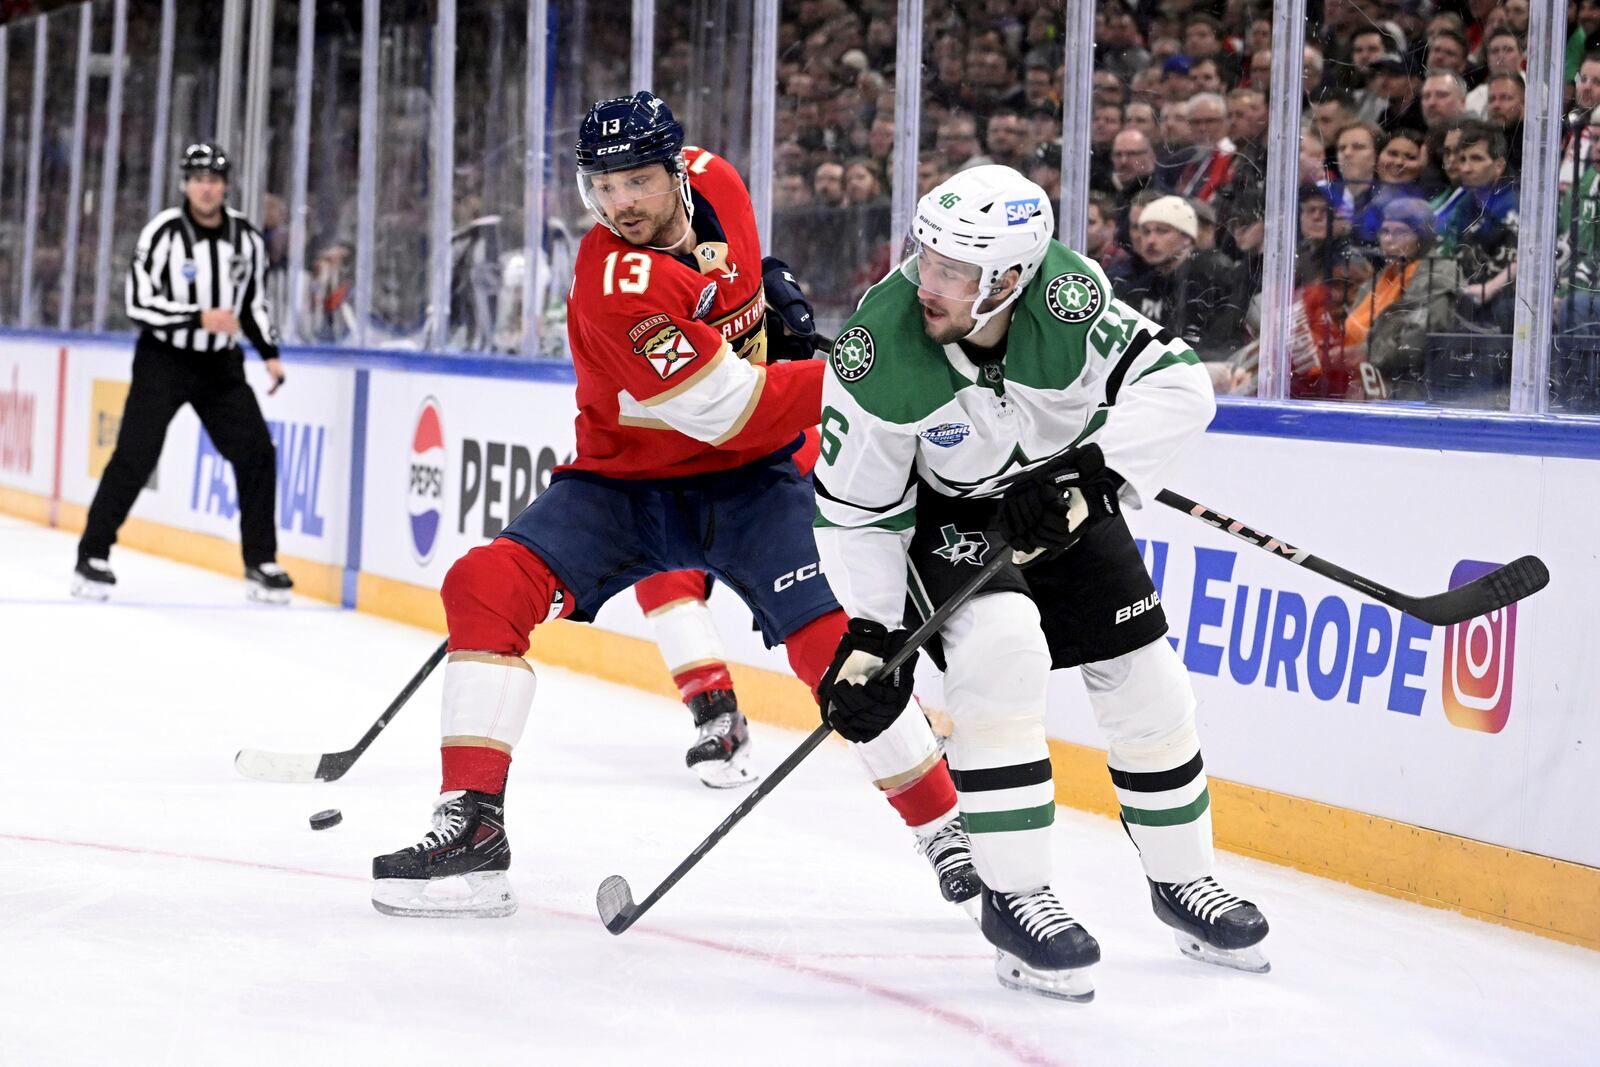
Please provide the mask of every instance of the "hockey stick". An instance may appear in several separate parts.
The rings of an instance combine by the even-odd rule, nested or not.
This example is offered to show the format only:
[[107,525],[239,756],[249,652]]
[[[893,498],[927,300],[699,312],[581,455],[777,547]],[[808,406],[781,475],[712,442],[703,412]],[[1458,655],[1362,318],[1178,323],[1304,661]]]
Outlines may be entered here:
[[1527,555],[1459,587],[1427,597],[1410,597],[1288,544],[1164,488],[1157,493],[1158,501],[1281,558],[1306,568],[1432,625],[1447,626],[1461,623],[1515,603],[1543,589],[1549,583],[1549,571],[1539,557]]
[[428,659],[357,743],[349,750],[321,754],[303,753],[277,753],[254,749],[243,749],[236,754],[235,767],[241,775],[257,780],[279,782],[333,781],[342,777],[389,723],[446,656],[447,642],[441,642]]
[[[833,731],[825,722],[818,727],[733,810],[642,902],[634,903],[630,886],[624,877],[616,874],[605,878],[597,890],[596,901],[600,916],[609,932],[617,936],[626,931],[689,871]],[[909,635],[904,645],[879,668],[874,679],[884,679],[908,659],[1011,558],[1011,551],[1003,546],[967,584]]]

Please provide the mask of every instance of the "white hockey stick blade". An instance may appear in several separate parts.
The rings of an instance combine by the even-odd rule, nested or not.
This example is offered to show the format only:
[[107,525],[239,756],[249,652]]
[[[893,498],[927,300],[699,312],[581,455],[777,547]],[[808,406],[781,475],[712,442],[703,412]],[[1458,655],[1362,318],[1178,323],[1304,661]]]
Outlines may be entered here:
[[277,753],[245,748],[237,753],[235,760],[236,770],[245,777],[257,780],[275,782],[311,782],[317,780],[316,774],[321,758],[318,754]]

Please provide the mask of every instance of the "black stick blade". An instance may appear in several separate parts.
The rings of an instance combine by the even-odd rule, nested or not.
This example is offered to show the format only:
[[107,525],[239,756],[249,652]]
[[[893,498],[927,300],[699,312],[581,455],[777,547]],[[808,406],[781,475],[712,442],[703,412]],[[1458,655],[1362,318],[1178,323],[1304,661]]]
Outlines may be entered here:
[[1467,584],[1434,596],[1418,599],[1401,607],[1408,613],[1433,625],[1455,625],[1500,609],[1530,596],[1548,586],[1550,576],[1546,565],[1536,556],[1529,555],[1520,558]]
[[598,912],[608,931],[619,936],[631,926],[639,910],[634,903],[629,885],[626,879],[618,875],[612,875],[604,879],[598,888],[596,898]]

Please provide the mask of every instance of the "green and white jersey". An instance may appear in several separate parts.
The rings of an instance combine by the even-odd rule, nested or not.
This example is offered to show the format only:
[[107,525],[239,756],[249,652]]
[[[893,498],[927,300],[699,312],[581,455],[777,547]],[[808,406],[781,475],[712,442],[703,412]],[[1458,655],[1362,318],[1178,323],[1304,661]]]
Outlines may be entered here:
[[1053,241],[1045,259],[1014,308],[1002,366],[980,369],[956,344],[938,345],[925,336],[915,285],[895,270],[871,289],[835,343],[823,392],[821,459],[815,471],[817,543],[832,590],[849,613],[895,626],[900,623],[905,593],[905,555],[915,523],[918,480],[945,496],[998,497],[1013,478],[1080,443],[1098,442],[1108,467],[1124,478],[1123,503],[1137,507],[1160,487],[1160,474],[1173,456],[1202,433],[1216,410],[1209,376],[1184,342],[1115,297],[1100,265]]

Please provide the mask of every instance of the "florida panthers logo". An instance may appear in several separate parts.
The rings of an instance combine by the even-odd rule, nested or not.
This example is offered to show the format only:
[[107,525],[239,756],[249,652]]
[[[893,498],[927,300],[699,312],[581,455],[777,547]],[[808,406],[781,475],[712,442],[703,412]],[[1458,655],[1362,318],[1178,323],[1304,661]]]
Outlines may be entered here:
[[945,559],[952,564],[969,563],[976,566],[981,565],[982,559],[989,547],[986,535],[981,532],[961,532],[953,524],[946,524],[940,528],[940,533],[944,539],[944,546],[934,549],[935,554]]
[[690,342],[676,325],[667,324],[663,326],[645,339],[637,343],[634,348],[635,353],[644,356],[662,379],[669,378],[694,360],[698,354]]

